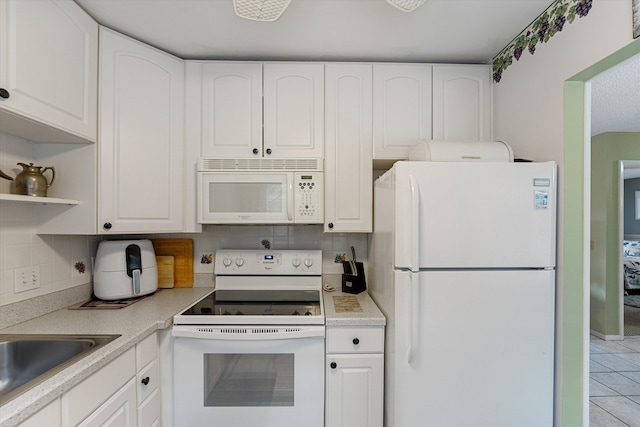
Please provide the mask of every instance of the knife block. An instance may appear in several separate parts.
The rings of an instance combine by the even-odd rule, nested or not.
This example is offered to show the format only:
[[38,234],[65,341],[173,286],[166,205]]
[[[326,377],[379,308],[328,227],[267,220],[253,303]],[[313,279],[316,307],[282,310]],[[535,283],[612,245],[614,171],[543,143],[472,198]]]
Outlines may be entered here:
[[356,262],[356,273],[354,276],[349,262],[343,262],[343,266],[344,274],[342,274],[342,292],[346,293],[357,294],[362,292],[366,290],[366,282],[363,263],[359,262]]

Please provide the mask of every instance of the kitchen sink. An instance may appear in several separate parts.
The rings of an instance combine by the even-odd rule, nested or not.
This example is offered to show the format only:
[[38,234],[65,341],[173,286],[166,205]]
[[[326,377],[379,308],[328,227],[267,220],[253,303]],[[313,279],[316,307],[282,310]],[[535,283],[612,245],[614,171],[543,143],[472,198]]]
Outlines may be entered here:
[[37,334],[0,334],[0,405],[6,402],[54,375],[70,365],[117,338],[121,335],[67,335]]

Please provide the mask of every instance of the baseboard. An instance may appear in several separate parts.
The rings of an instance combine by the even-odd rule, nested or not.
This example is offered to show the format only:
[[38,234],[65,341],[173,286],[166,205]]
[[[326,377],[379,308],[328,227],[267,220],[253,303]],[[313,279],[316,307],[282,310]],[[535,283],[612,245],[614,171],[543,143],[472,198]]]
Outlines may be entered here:
[[624,335],[609,335],[603,334],[592,329],[591,328],[590,333],[590,334],[607,341],[620,341],[624,340]]

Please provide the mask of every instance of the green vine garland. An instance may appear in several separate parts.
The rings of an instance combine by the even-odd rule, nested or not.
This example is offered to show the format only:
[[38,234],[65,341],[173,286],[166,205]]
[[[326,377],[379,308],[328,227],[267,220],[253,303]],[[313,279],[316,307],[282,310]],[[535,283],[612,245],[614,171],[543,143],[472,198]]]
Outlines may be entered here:
[[512,64],[513,59],[519,60],[525,48],[534,55],[537,43],[547,42],[554,35],[562,30],[566,22],[572,23],[576,17],[583,17],[587,15],[592,7],[592,0],[556,0],[539,16],[501,51],[493,58],[493,78],[496,83],[500,81],[504,70]]

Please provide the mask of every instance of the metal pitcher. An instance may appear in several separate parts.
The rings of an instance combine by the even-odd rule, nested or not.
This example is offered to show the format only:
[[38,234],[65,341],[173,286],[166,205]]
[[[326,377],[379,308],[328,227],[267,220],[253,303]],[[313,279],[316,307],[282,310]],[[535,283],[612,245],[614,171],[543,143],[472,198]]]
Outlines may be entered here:
[[[55,177],[55,171],[54,167],[48,167],[34,166],[33,162],[28,165],[23,163],[16,163],[24,169],[15,177],[15,188],[16,194],[33,196],[46,197],[48,188],[53,184]],[[51,180],[48,182],[44,174],[47,170],[51,170]]]

